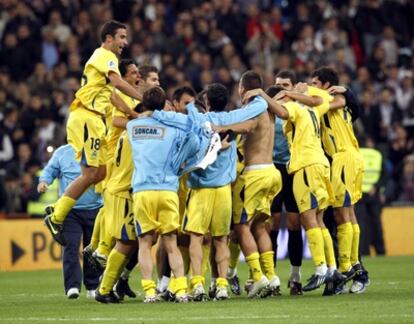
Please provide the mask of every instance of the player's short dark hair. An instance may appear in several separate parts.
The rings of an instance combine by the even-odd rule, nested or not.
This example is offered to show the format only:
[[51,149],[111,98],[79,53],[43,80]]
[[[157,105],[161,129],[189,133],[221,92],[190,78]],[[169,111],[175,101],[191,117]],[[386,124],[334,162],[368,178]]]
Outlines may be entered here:
[[291,70],[280,70],[276,76],[276,78],[289,79],[293,85],[296,84],[297,80],[297,78],[295,72]]
[[242,74],[241,78],[240,80],[241,84],[246,91],[263,87],[263,80],[260,74],[256,72],[249,70]]
[[164,91],[161,87],[155,86],[150,88],[143,93],[142,104],[145,108],[146,110],[150,110],[152,111],[157,110],[161,110],[164,108],[166,100],[166,95]]
[[141,77],[144,81],[148,78],[150,73],[153,72],[158,74],[159,72],[158,68],[156,66],[152,65],[144,64],[146,65],[140,65],[138,68],[139,73]]
[[269,86],[271,87],[267,88],[265,92],[268,96],[272,98],[277,95],[280,91],[285,90],[282,87],[278,86]]
[[311,76],[312,78],[317,77],[320,82],[321,80],[322,84],[324,84],[329,81],[330,86],[334,86],[339,84],[339,76],[337,72],[333,69],[329,67],[321,67],[313,72]]
[[227,88],[222,84],[218,83],[214,83],[210,85],[209,85],[206,92],[207,98],[212,112],[213,111],[220,112],[225,110],[227,104],[229,99],[229,92]]
[[118,29],[125,29],[127,28],[126,25],[114,20],[111,20],[103,25],[101,32],[101,41],[104,42],[105,42],[107,36],[110,36],[115,37],[115,35]]
[[121,76],[125,76],[127,72],[128,68],[128,66],[132,64],[136,65],[135,61],[131,59],[121,59],[119,63],[119,70],[121,74]]
[[187,86],[183,86],[178,88],[173,92],[172,98],[173,100],[180,101],[182,96],[185,94],[186,94],[195,98],[196,97],[196,93],[191,87]]

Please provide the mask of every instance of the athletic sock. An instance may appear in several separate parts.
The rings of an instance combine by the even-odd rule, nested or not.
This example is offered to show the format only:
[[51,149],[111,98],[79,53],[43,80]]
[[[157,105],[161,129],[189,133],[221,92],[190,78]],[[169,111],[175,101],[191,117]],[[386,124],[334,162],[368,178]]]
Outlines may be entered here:
[[59,224],[63,224],[64,221],[66,217],[76,203],[76,200],[68,196],[64,195],[54,204],[54,211],[51,218],[52,222]]
[[310,229],[306,231],[306,234],[310,251],[312,256],[312,259],[316,267],[317,267],[324,264],[326,268],[326,261],[324,251],[324,241],[321,229],[320,227],[316,227]]
[[263,275],[263,273],[260,264],[259,257],[259,253],[257,252],[255,252],[246,257],[246,261],[249,267],[252,278],[255,281],[259,281]]
[[336,268],[336,262],[332,238],[327,228],[324,228],[320,231],[322,231],[323,240],[324,244],[324,250],[327,266],[331,268],[334,267]]
[[358,224],[353,224],[353,237],[352,242],[351,255],[350,260],[352,265],[354,265],[358,263],[359,259],[358,258],[359,254],[359,250],[360,232],[360,228]]
[[294,282],[301,283],[301,267],[299,266],[293,266],[292,264],[291,268],[289,280],[290,281]]
[[139,251],[135,250],[130,257],[128,262],[125,267],[126,270],[132,271],[138,263],[138,252]]
[[148,280],[142,279],[141,282],[142,287],[145,293],[145,296],[155,296],[156,294],[156,285],[154,281],[152,280]]
[[300,267],[302,265],[303,247],[303,241],[302,234],[301,230],[289,230],[288,233],[289,233],[288,244],[288,250],[290,262],[292,266]]
[[260,254],[260,259],[262,266],[263,271],[267,278],[270,280],[276,275],[275,273],[273,257],[274,257],[274,251],[268,251]]
[[353,228],[351,222],[348,222],[337,226],[338,247],[339,259],[339,271],[344,272],[348,271],[351,267],[351,263],[350,259],[353,239]]
[[191,284],[192,289],[196,286],[200,284],[204,286],[205,280],[206,279],[202,276],[198,275],[194,276],[193,276],[190,281],[190,286]]
[[91,246],[93,250],[95,250],[97,249],[99,244],[100,230],[100,219],[102,214],[101,212],[102,208],[101,208],[98,213],[95,219],[93,230],[91,238],[90,243],[89,245]]
[[177,297],[180,297],[186,294],[187,292],[187,278],[184,276],[180,277],[175,279],[175,293]]
[[118,280],[127,260],[127,256],[121,253],[114,248],[109,255],[106,268],[104,272],[102,280],[99,289],[99,294],[105,295],[109,293],[113,288],[117,280]]
[[272,251],[274,252],[273,257],[274,266],[276,267],[277,257],[277,246],[278,248],[277,240],[279,231],[277,230],[271,230],[270,233],[270,237],[272,244]]
[[229,287],[228,286],[228,282],[226,278],[222,278],[220,277],[216,279],[216,287],[225,288]]

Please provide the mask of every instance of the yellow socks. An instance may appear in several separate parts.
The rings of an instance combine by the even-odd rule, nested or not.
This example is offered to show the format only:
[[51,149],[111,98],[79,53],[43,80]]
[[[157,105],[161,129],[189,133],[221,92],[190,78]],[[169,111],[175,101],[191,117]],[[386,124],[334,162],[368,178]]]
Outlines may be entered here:
[[190,281],[191,285],[192,288],[199,284],[200,284],[204,285],[205,281],[204,277],[199,275],[195,275],[197,276],[193,276]]
[[246,261],[248,265],[251,272],[252,278],[255,281],[259,281],[261,278],[263,274],[261,268],[259,258],[259,253],[257,252],[255,252],[246,257]]
[[209,264],[210,259],[210,255],[211,245],[209,244],[204,244],[206,245],[202,245],[203,257],[201,267],[202,275],[204,276],[207,271],[209,268],[210,262]]
[[236,268],[239,262],[240,252],[241,251],[239,243],[235,243],[231,241],[230,240],[229,247],[230,253],[229,268],[234,269]]
[[261,253],[260,256],[260,262],[262,266],[263,271],[267,278],[270,280],[276,275],[275,273],[273,255],[274,257],[274,251],[266,251],[268,252]]
[[337,226],[338,249],[339,255],[339,272],[345,272],[349,270],[351,266],[350,258],[351,254],[352,245],[353,237],[353,228],[351,222],[345,223]]
[[90,243],[89,245],[93,248],[91,249],[95,250],[98,248],[100,235],[100,219],[102,214],[101,212],[102,208],[101,208],[98,213],[95,220],[92,234]]
[[108,216],[110,215],[106,215],[104,209],[100,217],[100,235],[99,242],[97,250],[98,253],[103,256],[108,256],[111,250],[115,243],[111,235],[110,230],[110,225],[111,225],[108,221]]
[[64,221],[67,215],[71,210],[76,203],[76,200],[68,196],[63,195],[55,204],[54,207],[54,212],[51,218],[52,222],[59,224],[63,224]]
[[334,251],[332,238],[327,228],[323,228],[322,230],[321,228],[323,238],[325,259],[328,267],[331,268],[335,268],[336,270],[336,263]]
[[127,261],[127,256],[121,253],[114,249],[113,249],[109,255],[106,268],[99,288],[99,294],[105,295],[109,293],[112,289],[122,272]]
[[222,278],[220,277],[216,279],[216,286],[221,288],[224,287],[222,288],[227,288],[228,286],[228,282],[226,278]]
[[176,277],[174,285],[175,290],[174,292],[178,298],[186,294],[187,292],[187,278],[184,276],[178,278],[177,279]]
[[179,249],[181,253],[183,259],[184,273],[185,274],[189,273],[190,263],[189,248],[184,246],[178,246]]
[[176,287],[176,279],[173,274],[171,274],[170,279],[168,286],[168,288],[167,288],[170,292],[175,293]]
[[352,225],[353,229],[353,235],[352,242],[351,255],[350,260],[352,265],[357,264],[359,261],[359,248],[360,232],[360,228],[358,224],[354,224]]
[[155,281],[151,280],[148,280],[142,279],[141,282],[142,287],[145,293],[145,295],[146,297],[151,296],[155,296],[156,294],[156,285]]
[[320,227],[316,227],[310,229],[306,231],[307,238],[309,247],[312,257],[314,263],[317,267],[321,265],[326,264],[326,261],[324,251],[324,240],[321,229]]

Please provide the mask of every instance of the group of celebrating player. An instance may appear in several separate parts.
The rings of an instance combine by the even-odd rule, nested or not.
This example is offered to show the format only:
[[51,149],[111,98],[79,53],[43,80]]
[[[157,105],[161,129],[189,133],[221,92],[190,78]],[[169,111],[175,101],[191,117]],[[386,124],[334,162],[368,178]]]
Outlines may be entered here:
[[[334,69],[323,67],[312,74],[312,86],[297,82],[293,72],[283,70],[276,76],[275,85],[264,91],[261,75],[249,70],[242,75],[238,88],[244,107],[227,111],[229,93],[225,86],[215,83],[198,95],[188,86],[176,90],[170,103],[159,85],[157,68],[147,65],[137,67],[132,60],[117,60],[127,43],[126,26],[113,20],[105,24],[101,32],[102,46],[96,50],[86,64],[80,88],[72,105],[67,126],[67,137],[81,166],[82,174],[66,188],[65,192],[52,208],[48,208],[45,223],[56,241],[65,246],[62,222],[81,195],[92,185],[102,194],[104,203],[96,219],[91,242],[84,252],[92,262],[105,269],[95,299],[104,303],[116,303],[125,295],[134,296],[128,285],[128,275],[138,262],[141,273],[141,284],[145,294],[144,302],[151,303],[164,299],[179,302],[228,299],[228,285],[235,294],[241,293],[236,269],[241,249],[249,269],[249,278],[245,286],[249,298],[280,295],[280,281],[275,272],[277,234],[283,205],[287,213],[291,270],[288,286],[292,295],[299,295],[325,285],[324,296],[344,292],[346,282],[353,280],[351,292],[363,292],[368,282],[367,275],[358,258],[359,230],[353,206],[361,197],[363,163],[352,126],[357,114],[357,105],[350,91],[338,85],[338,76]],[[301,227],[304,228],[316,270],[302,289],[301,268],[303,250]],[[323,212],[332,205],[337,226],[338,250],[338,268],[331,236],[323,221]],[[156,260],[158,273],[158,285],[153,279],[153,260],[152,247],[157,244]],[[208,296],[205,291],[205,275],[209,264],[211,269],[211,282]]]

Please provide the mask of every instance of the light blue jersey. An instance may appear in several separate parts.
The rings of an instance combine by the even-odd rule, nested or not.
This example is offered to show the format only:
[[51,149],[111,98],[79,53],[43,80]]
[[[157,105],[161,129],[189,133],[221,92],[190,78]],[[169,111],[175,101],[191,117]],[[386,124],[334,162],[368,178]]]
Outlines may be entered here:
[[[53,154],[51,158],[43,170],[42,174],[39,178],[39,182],[44,182],[49,185],[57,178],[59,181],[59,195],[62,196],[68,185],[81,175],[81,168],[79,164],[75,159],[75,152],[71,145],[67,144],[58,148]],[[95,192],[95,188],[91,187],[79,198],[73,208],[81,210],[93,210],[101,207],[103,202],[101,195]]]
[[290,153],[288,144],[284,131],[284,120],[276,116],[275,121],[275,137],[273,153],[273,160],[275,164],[287,164],[288,161],[289,163],[290,157]]
[[192,118],[187,119],[173,127],[164,124],[151,117],[131,120],[127,125],[128,136],[132,149],[134,164],[134,172],[132,180],[132,184],[133,192],[152,190],[158,190],[177,191],[180,169],[185,161],[186,169],[190,169],[202,159],[209,146],[211,135],[202,128],[200,124],[194,122]]
[[[268,109],[267,103],[262,97],[256,97],[244,108],[234,110],[230,112],[211,112],[203,114],[198,112],[193,103],[187,104],[188,115],[171,112],[161,111],[154,112],[153,117],[162,122],[172,126],[184,123],[185,120],[192,118],[200,123],[209,122],[219,126],[223,126],[243,122],[256,117]],[[227,149],[219,152],[216,161],[204,170],[201,169],[191,172],[188,179],[188,186],[191,188],[211,188],[224,186],[232,182],[236,179],[236,169],[237,149],[236,142],[232,141],[231,146]]]

